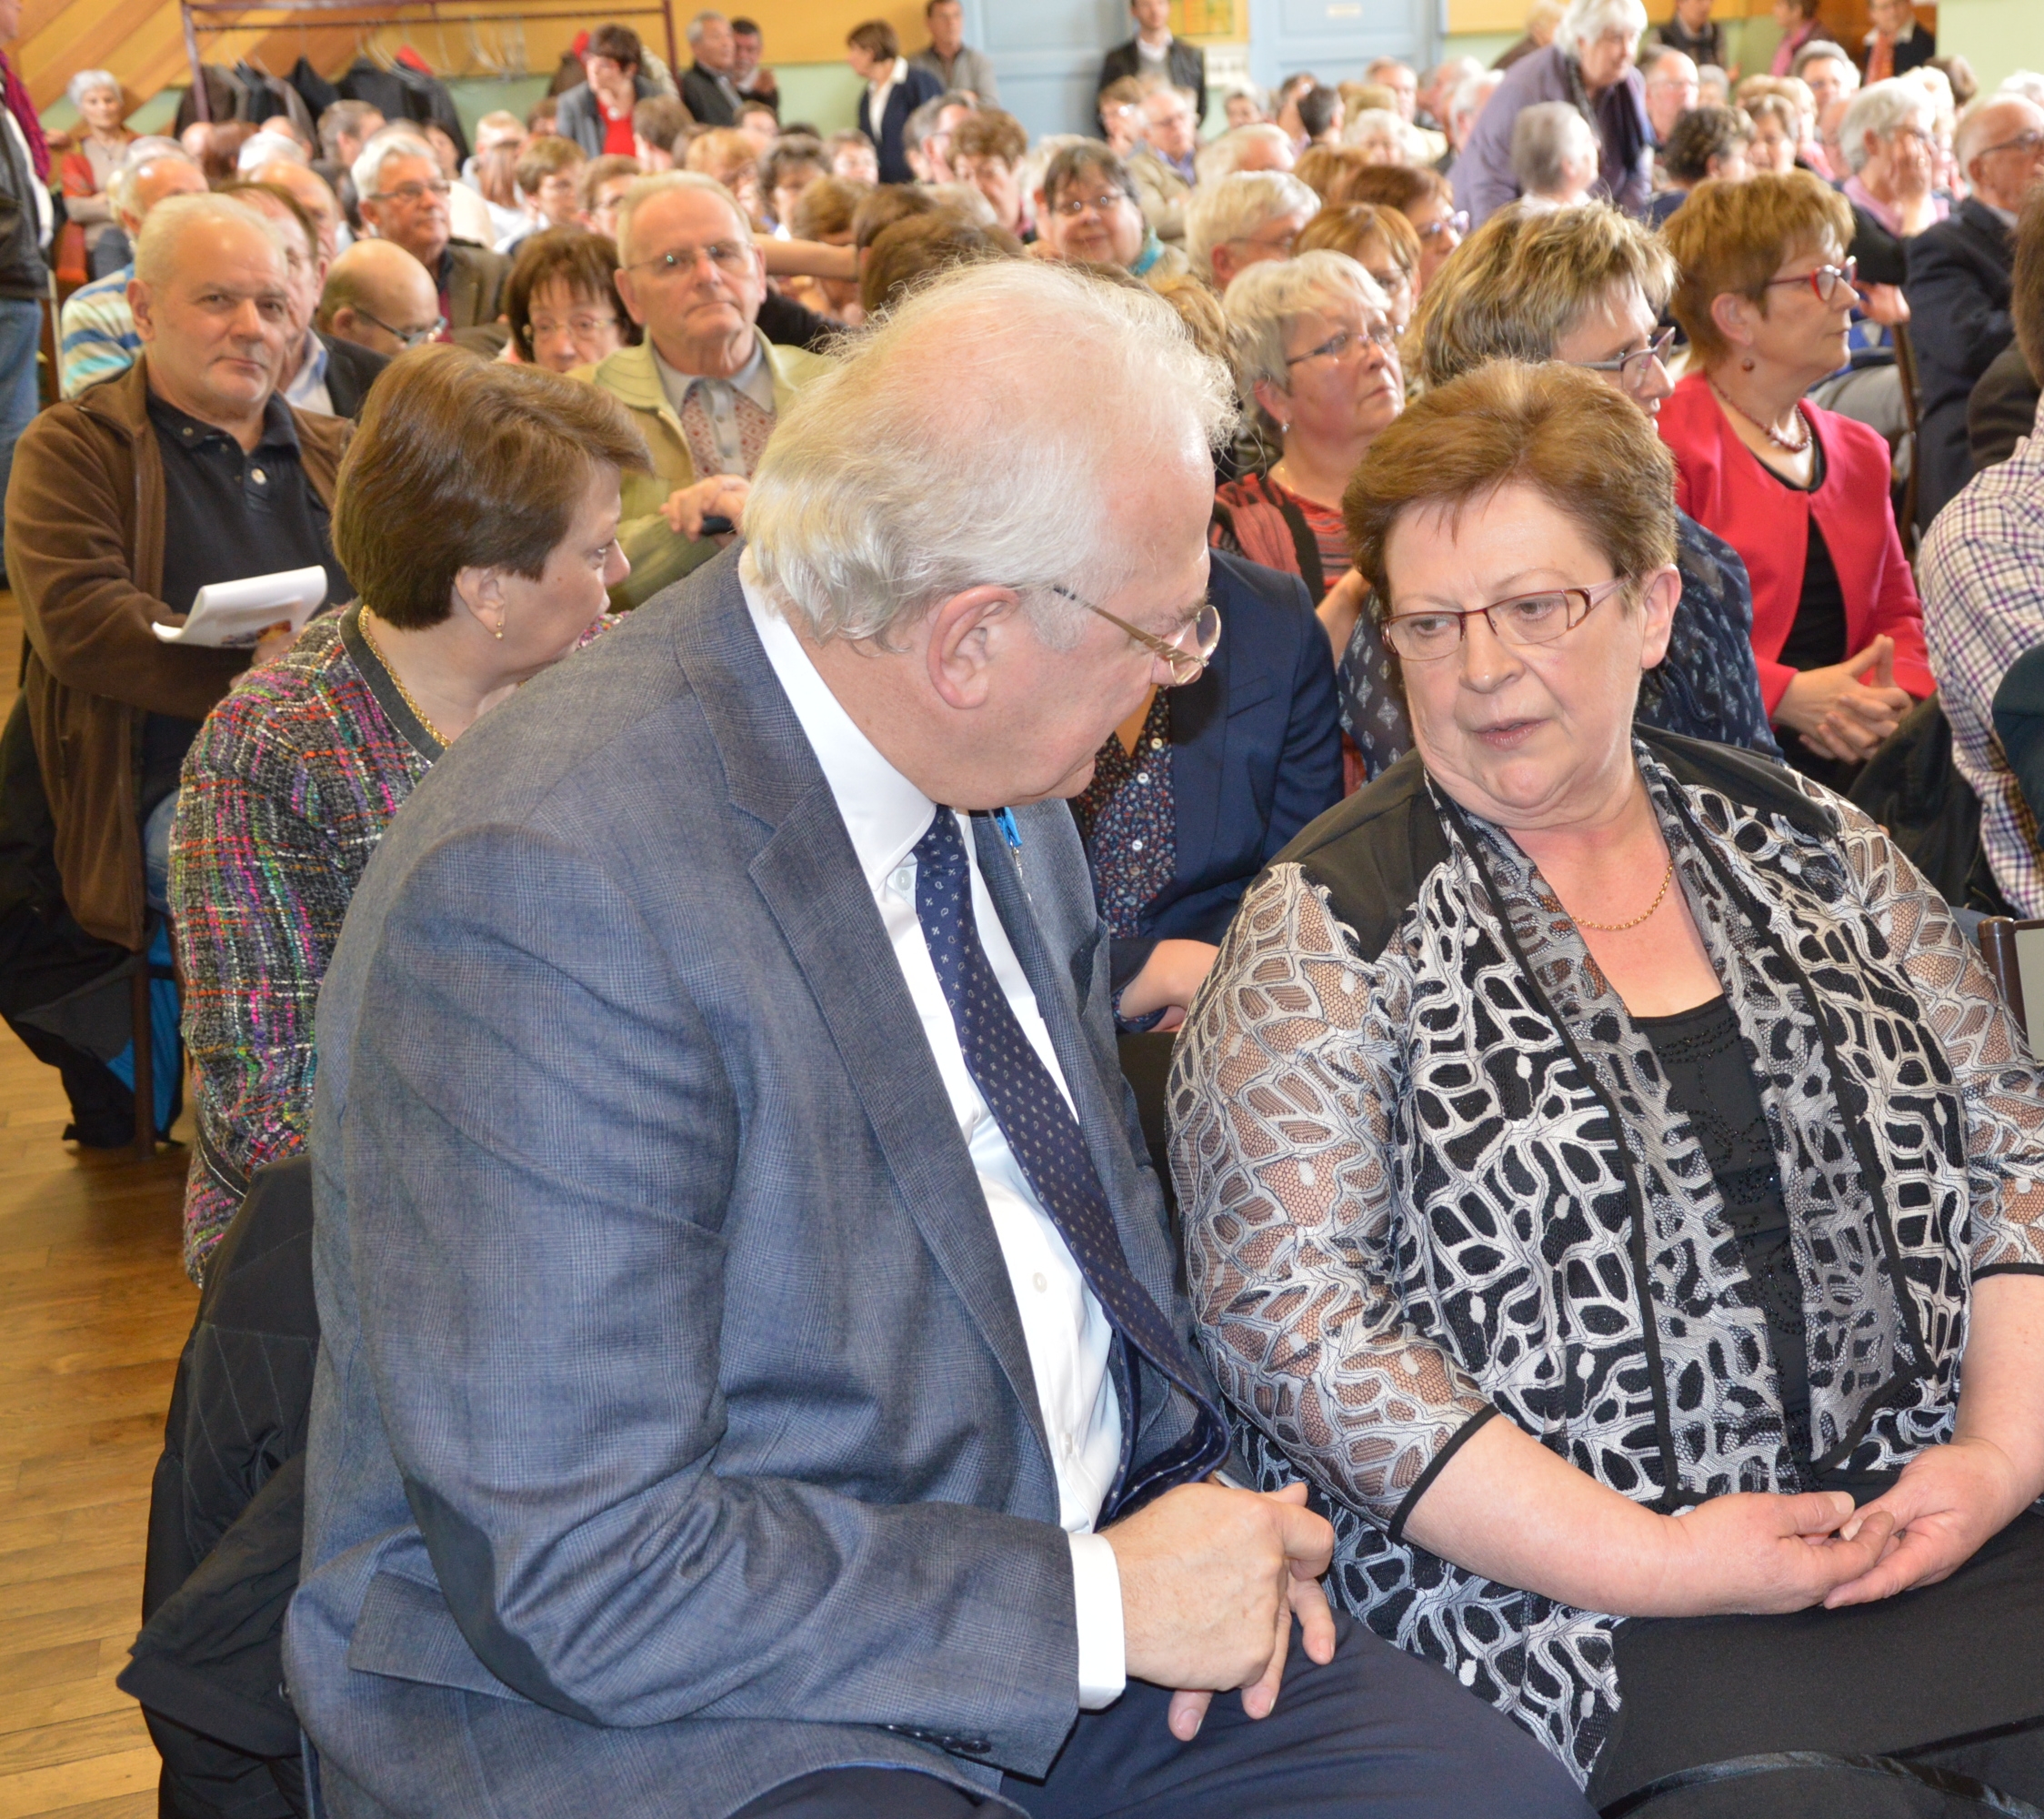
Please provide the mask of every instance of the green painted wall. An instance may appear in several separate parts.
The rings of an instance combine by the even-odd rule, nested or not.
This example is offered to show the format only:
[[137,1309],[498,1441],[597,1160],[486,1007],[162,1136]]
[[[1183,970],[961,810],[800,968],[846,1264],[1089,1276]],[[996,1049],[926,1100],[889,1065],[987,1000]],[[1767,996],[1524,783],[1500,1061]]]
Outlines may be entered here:
[[1966,55],[1985,89],[1992,89],[2015,69],[2044,71],[2044,6],[2036,0],[1940,0],[1937,27],[1939,51]]

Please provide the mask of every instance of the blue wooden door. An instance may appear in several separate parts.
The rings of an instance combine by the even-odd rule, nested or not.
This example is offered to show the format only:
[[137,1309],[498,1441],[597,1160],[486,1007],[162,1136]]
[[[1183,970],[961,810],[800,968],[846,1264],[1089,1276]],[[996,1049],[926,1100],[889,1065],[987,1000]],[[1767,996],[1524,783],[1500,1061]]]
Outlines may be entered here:
[[1434,60],[1445,0],[1250,0],[1252,78],[1260,85],[1272,88],[1290,74],[1306,69],[1329,84],[1360,76],[1366,64],[1380,56],[1396,56],[1422,71]]
[[1102,52],[1128,37],[1134,30],[1124,0],[964,0],[967,43],[985,48],[994,60],[1003,105],[1024,123],[1034,139],[1047,134],[1097,133],[1094,102]]

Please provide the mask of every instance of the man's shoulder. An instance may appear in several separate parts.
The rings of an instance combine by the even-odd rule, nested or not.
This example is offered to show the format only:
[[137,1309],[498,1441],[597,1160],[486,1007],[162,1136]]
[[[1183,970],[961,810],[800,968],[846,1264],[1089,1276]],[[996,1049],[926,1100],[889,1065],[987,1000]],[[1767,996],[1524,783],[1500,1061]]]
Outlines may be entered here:
[[505,256],[476,242],[451,238],[447,244],[446,251],[454,262],[486,275],[493,275],[507,268],[510,262]]
[[644,342],[617,349],[599,362],[576,367],[568,376],[607,390],[629,407],[654,409],[659,406],[663,396],[649,342]]
[[837,363],[831,355],[812,352],[803,347],[765,342],[766,357],[778,382],[792,388],[799,388],[834,367]]
[[116,303],[124,313],[127,310],[126,289],[134,276],[134,267],[130,265],[79,287],[65,301],[62,313],[67,317],[75,308],[81,311],[104,309],[109,303]]

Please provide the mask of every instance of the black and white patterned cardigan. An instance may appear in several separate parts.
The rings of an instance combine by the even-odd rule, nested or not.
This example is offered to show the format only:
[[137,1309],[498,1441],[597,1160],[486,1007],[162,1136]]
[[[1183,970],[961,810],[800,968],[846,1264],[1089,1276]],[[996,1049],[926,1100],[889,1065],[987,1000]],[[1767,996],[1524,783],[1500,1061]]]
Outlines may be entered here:
[[[1402,1539],[1404,1518],[1448,1457],[1487,1419],[1501,1414],[1609,1488],[1664,1512],[1731,1491],[1805,1489],[1788,1443],[1765,1322],[1696,1134],[1671,1109],[1658,1061],[1531,862],[1503,832],[1458,809],[1410,757],[1303,832],[1248,893],[1178,1043],[1172,1084],[1173,1157],[1202,1340],[1237,1417],[1237,1441],[1267,1486],[1305,1475],[1327,1499],[1338,1537],[1330,1592],[1384,1637],[1443,1666],[1535,1734],[1586,1782],[1618,1708],[1611,1618],[1481,1579]],[[1646,732],[1635,748],[1682,890],[1744,1033],[1778,1155],[1804,1291],[1813,1430],[1821,1469],[1891,1470],[1951,1433],[1970,1281],[1998,1271],[2044,1272],[2044,1080],[1948,908],[1871,821],[1820,787],[1736,749]]]

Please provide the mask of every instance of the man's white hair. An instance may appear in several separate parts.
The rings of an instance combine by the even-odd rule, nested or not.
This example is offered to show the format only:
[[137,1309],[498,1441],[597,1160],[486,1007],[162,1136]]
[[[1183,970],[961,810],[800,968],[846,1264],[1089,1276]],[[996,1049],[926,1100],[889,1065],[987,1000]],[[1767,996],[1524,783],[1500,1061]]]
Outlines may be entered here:
[[1899,129],[1919,126],[1927,133],[1935,129],[1935,110],[1930,95],[1919,85],[1897,77],[1869,84],[1852,100],[1837,129],[1839,147],[1851,172],[1862,171],[1869,159],[1866,139],[1869,134],[1884,140]]
[[1319,208],[1318,197],[1308,186],[1289,173],[1238,171],[1211,186],[1196,186],[1185,208],[1185,250],[1197,273],[1211,276],[1211,249],[1228,241],[1249,238],[1269,223],[1302,211],[1309,216]]
[[1455,90],[1449,105],[1450,122],[1467,116],[1472,126],[1490,97],[1504,82],[1504,71],[1483,70],[1461,82]]
[[692,49],[699,45],[706,24],[714,21],[729,24],[727,15],[714,10],[700,11],[690,18],[686,28],[686,39]]
[[1568,56],[1579,58],[1584,48],[1609,32],[1621,29],[1635,38],[1644,34],[1649,22],[1642,0],[1570,0],[1555,32],[1553,42]]
[[1558,189],[1570,155],[1587,151],[1594,170],[1598,149],[1596,135],[1574,106],[1566,102],[1545,102],[1524,107],[1515,118],[1508,149],[1513,175],[1522,192],[1535,196],[1553,196]]
[[1373,136],[1385,135],[1398,142],[1402,150],[1404,143],[1402,129],[1405,124],[1400,115],[1390,109],[1372,107],[1360,109],[1344,123],[1341,144],[1349,147],[1358,146]]
[[134,267],[135,279],[153,287],[169,282],[175,269],[177,246],[188,232],[206,224],[230,224],[256,229],[275,249],[280,282],[288,268],[288,249],[280,229],[270,217],[230,196],[196,193],[167,196],[150,210],[135,246]]
[[387,123],[366,141],[348,172],[358,198],[369,198],[383,191],[382,174],[386,163],[399,157],[422,157],[433,164],[436,176],[442,175],[436,157],[422,129],[413,122]]
[[1281,128],[1271,123],[1258,123],[1226,131],[1197,149],[1195,157],[1196,176],[1200,185],[1211,184],[1237,173],[1249,148],[1259,144],[1287,150],[1291,148],[1290,137]]
[[2005,77],[1999,86],[1999,93],[2018,95],[2030,100],[2040,107],[2044,107],[2044,73],[2027,70],[2017,70]]
[[285,162],[301,166],[310,166],[305,149],[296,140],[280,133],[259,131],[245,140],[236,156],[236,168],[238,176],[246,176],[262,165],[276,162]]
[[1267,435],[1280,434],[1278,423],[1256,398],[1255,385],[1263,380],[1289,391],[1286,343],[1295,319],[1303,315],[1353,302],[1370,311],[1388,316],[1388,299],[1366,269],[1351,256],[1328,249],[1318,249],[1281,261],[1262,261],[1251,266],[1231,281],[1222,301],[1227,321],[1230,358],[1238,394]]
[[[1969,107],[1959,122],[1954,141],[1954,156],[1960,171],[1964,172],[1976,156],[1986,148],[1985,138],[1989,123],[1986,117],[1992,109],[2018,104],[2026,105],[2035,115],[2044,116],[2044,106],[2019,93],[1999,91],[1979,95]],[[2025,129],[2044,128],[2044,117],[2029,123]]]
[[736,226],[735,237],[749,247],[754,242],[750,220],[727,186],[704,173],[671,170],[642,176],[634,181],[617,203],[616,214],[616,239],[621,265],[631,265],[636,258],[631,234],[636,215],[646,204],[665,194],[679,191],[699,191],[714,196],[729,209]]
[[1227,368],[1195,347],[1170,307],[1147,288],[1115,285],[1058,262],[1012,259],[957,267],[917,288],[831,370],[803,387],[785,412],[751,481],[744,523],[753,578],[777,608],[819,638],[882,640],[949,596],[987,582],[1016,588],[1045,642],[1068,648],[1087,616],[1054,588],[1097,601],[1124,588],[1150,558],[1139,531],[1116,506],[1130,490],[1130,477],[1181,465],[1198,472],[1237,415]]
[[121,165],[109,182],[108,198],[116,214],[133,219],[141,214],[135,193],[140,174],[150,166],[172,158],[198,168],[197,163],[175,139],[149,135],[129,143]]

